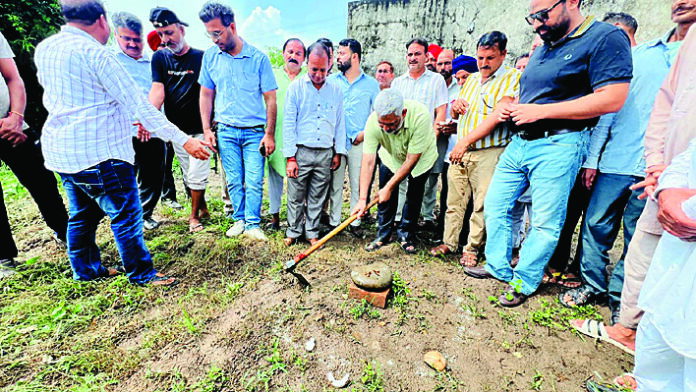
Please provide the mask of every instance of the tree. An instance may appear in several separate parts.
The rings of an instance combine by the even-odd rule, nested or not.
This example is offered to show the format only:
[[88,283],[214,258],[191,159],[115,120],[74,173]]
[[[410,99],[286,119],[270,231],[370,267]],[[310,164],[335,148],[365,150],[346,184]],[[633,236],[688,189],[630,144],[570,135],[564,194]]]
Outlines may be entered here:
[[279,48],[267,47],[267,54],[273,68],[283,68],[285,64],[282,52],[283,51]]
[[20,74],[24,81],[27,92],[27,108],[25,114],[26,122],[36,130],[41,129],[46,118],[47,113],[41,102],[43,91],[38,82],[33,58],[36,45],[42,40],[53,33],[57,32],[63,21],[61,13],[59,0],[0,0],[0,30],[12,47]]

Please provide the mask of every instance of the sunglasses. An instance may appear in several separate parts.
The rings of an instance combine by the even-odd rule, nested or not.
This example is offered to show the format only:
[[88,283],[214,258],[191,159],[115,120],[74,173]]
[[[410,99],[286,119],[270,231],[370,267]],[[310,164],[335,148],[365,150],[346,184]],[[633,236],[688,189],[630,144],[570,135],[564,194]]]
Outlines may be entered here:
[[549,13],[557,6],[566,0],[560,0],[550,7],[539,11],[529,15],[525,17],[525,19],[529,25],[533,25],[534,21],[537,20],[543,24],[549,20]]

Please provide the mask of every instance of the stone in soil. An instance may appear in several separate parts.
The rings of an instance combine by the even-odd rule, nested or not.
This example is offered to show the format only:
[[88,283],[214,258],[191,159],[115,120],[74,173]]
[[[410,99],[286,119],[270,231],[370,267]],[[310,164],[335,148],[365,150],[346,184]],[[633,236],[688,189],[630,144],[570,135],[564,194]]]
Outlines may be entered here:
[[390,286],[392,281],[392,271],[386,264],[379,262],[373,264],[357,267],[351,273],[351,277],[354,283],[359,287],[370,290],[377,290],[384,289]]
[[442,354],[437,351],[428,351],[424,356],[424,361],[431,367],[439,372],[445,370],[447,363],[445,359]]

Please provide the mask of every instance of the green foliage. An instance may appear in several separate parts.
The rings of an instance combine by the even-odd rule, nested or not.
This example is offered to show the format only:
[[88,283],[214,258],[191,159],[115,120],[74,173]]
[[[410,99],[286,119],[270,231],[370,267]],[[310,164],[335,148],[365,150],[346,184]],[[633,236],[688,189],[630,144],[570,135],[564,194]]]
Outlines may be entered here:
[[363,369],[363,373],[361,379],[362,386],[354,388],[351,388],[351,392],[385,392],[385,383],[381,369],[380,371],[379,363],[375,362],[374,365],[370,362],[366,361]]
[[349,312],[355,320],[359,319],[365,315],[370,319],[379,319],[381,316],[377,310],[373,308],[371,304],[364,299],[362,299],[360,303],[351,308]]
[[281,49],[279,48],[267,47],[267,54],[273,68],[283,68],[285,64]]
[[34,50],[37,44],[46,37],[56,32],[62,22],[59,0],[0,0],[0,30],[10,44],[16,56],[15,61],[25,84],[25,88],[27,92],[27,107],[25,114],[27,123],[35,129],[40,129],[45,121],[46,112],[41,103],[42,92],[36,76],[36,69],[33,63]]
[[529,313],[531,320],[538,325],[558,330],[564,331],[569,329],[569,322],[574,319],[593,319],[601,321],[602,317],[595,307],[590,305],[568,308],[561,306],[557,298],[554,304],[545,299],[539,299],[542,308]]
[[535,370],[535,374],[532,379],[530,383],[530,388],[535,391],[537,391],[541,390],[544,380],[544,376],[537,370]]

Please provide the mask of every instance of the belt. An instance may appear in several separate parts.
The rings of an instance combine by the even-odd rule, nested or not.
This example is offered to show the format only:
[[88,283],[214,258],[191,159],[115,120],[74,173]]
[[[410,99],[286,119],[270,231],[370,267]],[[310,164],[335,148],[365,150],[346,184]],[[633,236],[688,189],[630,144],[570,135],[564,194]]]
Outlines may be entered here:
[[566,134],[583,131],[581,129],[555,129],[557,130],[541,131],[533,131],[521,130],[516,133],[522,140],[530,141],[557,135],[561,135]]
[[265,125],[261,124],[262,125],[248,126],[231,126],[235,128],[244,130],[251,129],[265,128]]

